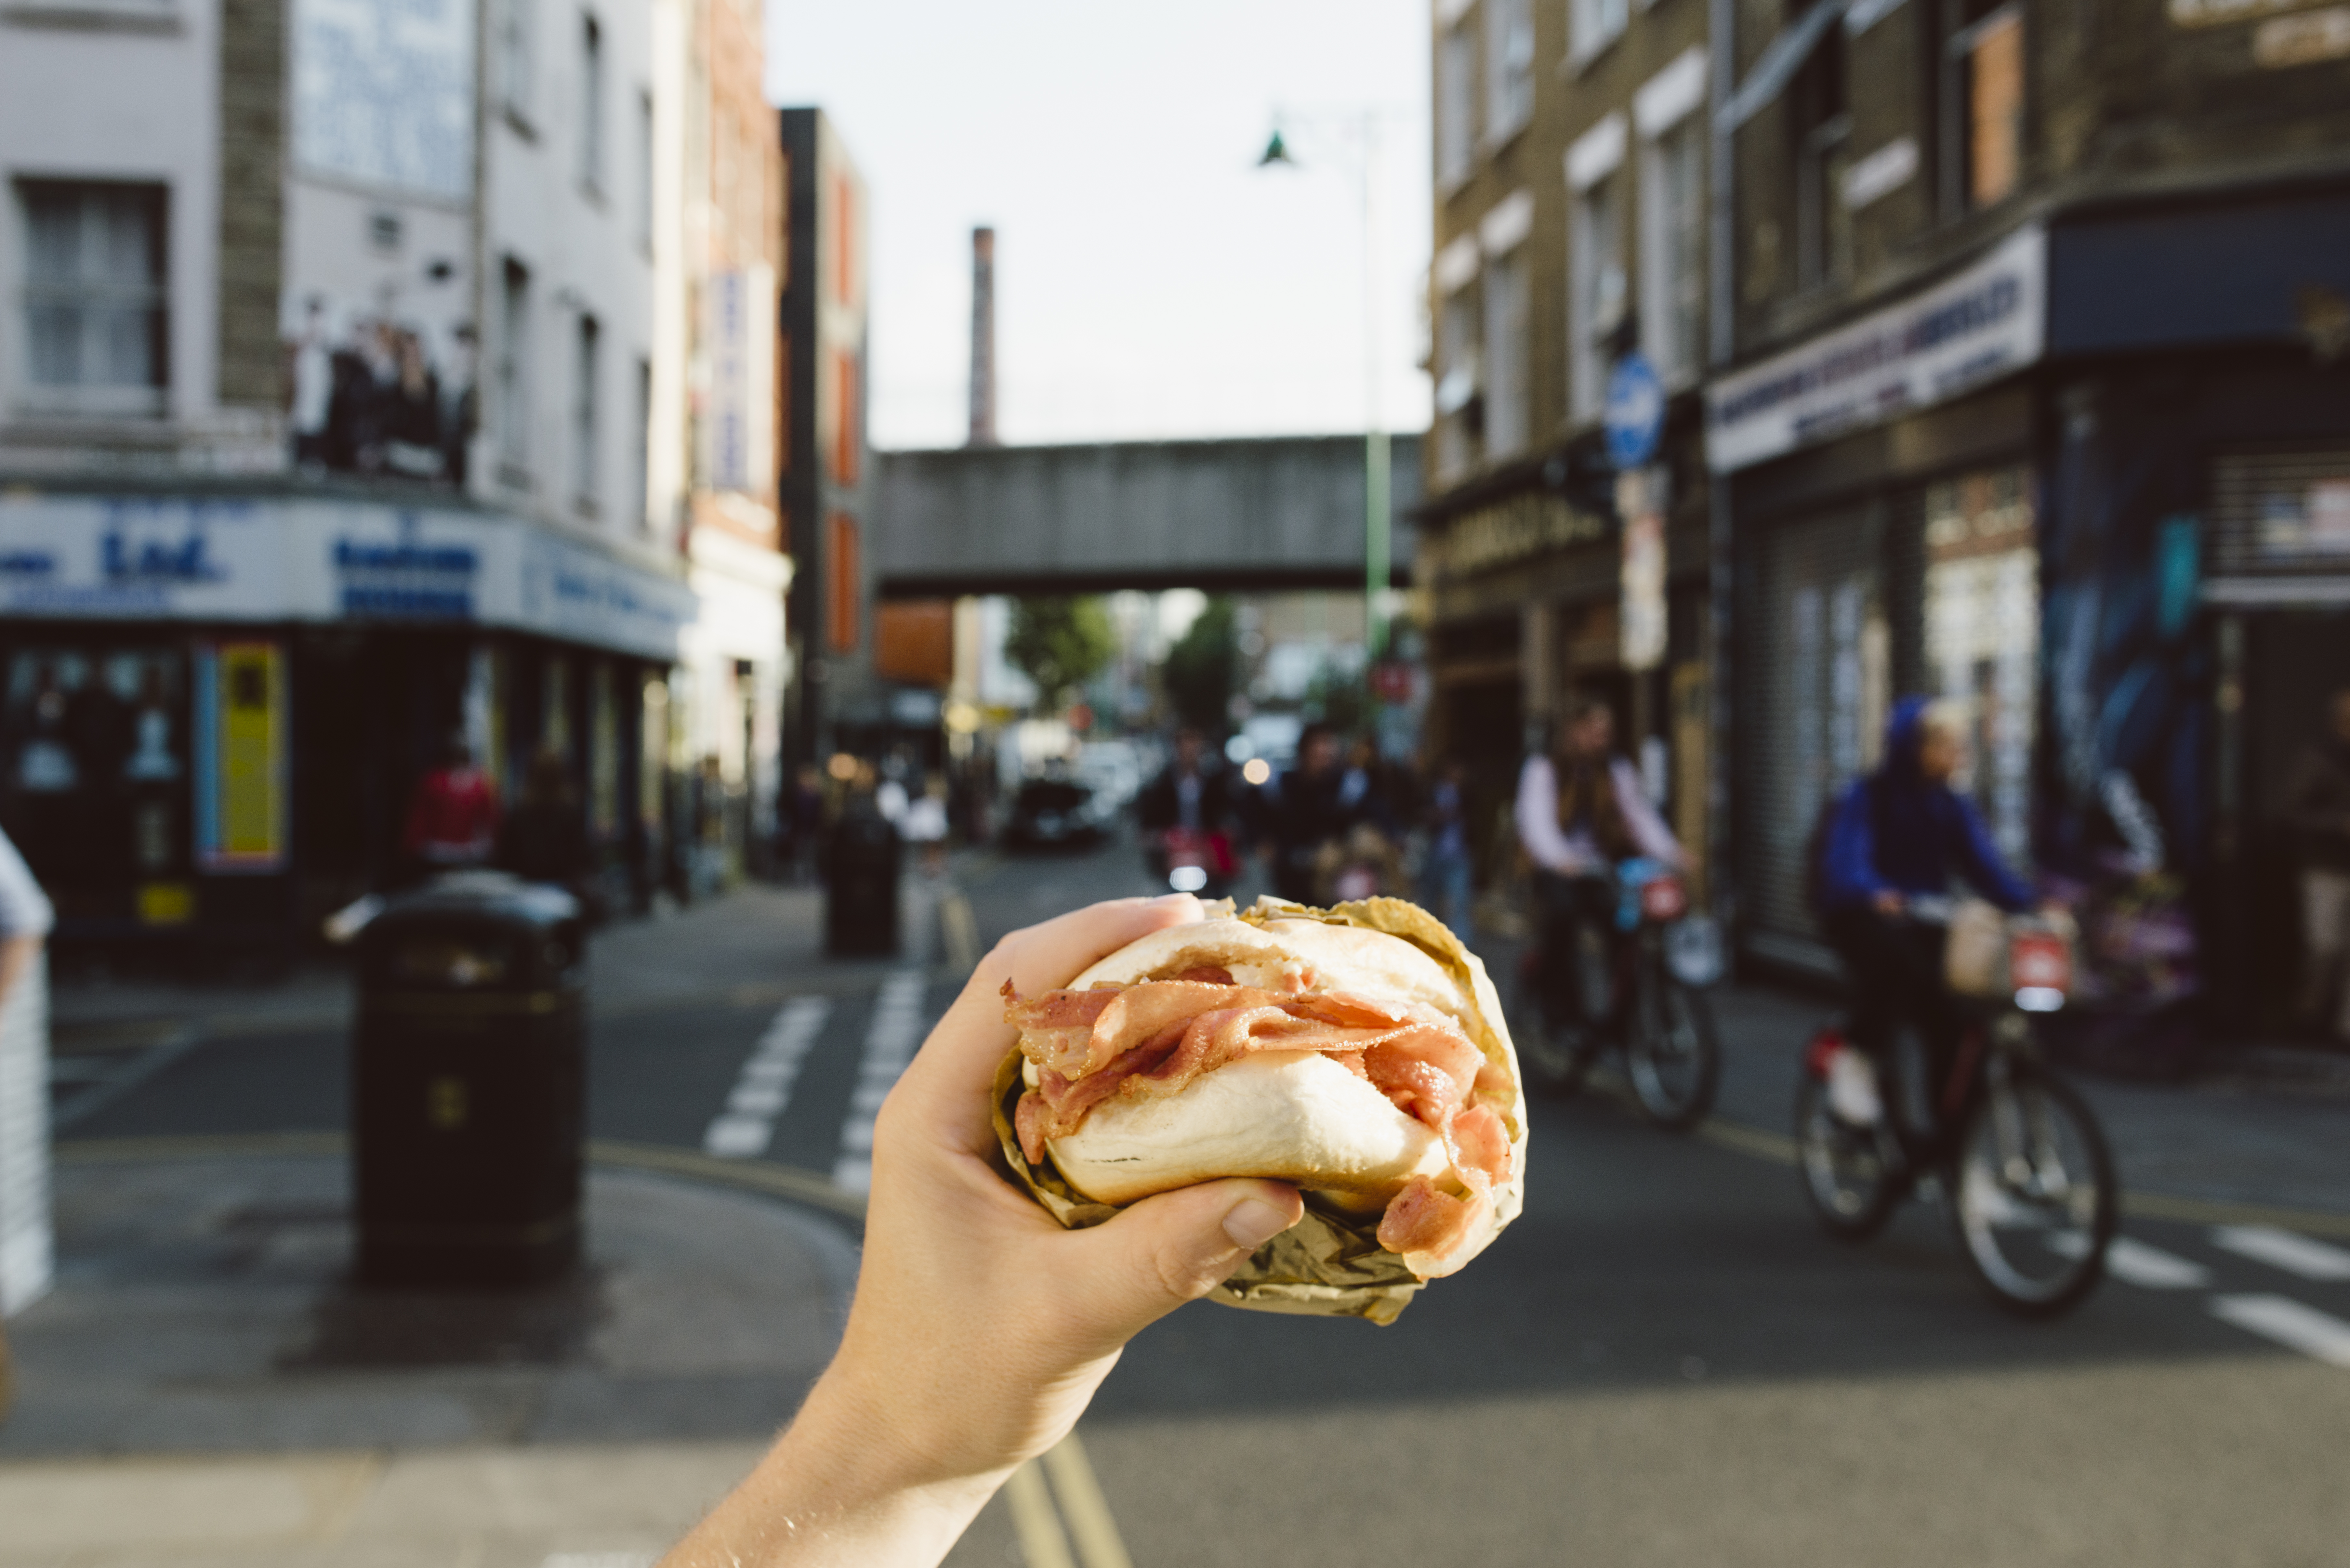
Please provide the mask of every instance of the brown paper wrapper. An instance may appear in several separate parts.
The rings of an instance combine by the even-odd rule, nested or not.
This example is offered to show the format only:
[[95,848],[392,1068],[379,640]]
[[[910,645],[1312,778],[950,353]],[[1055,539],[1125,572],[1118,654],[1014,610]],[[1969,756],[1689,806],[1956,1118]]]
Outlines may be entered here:
[[[1397,1254],[1381,1248],[1375,1236],[1380,1214],[1346,1215],[1310,1198],[1302,1221],[1258,1250],[1210,1297],[1232,1305],[1267,1312],[1365,1318],[1380,1324],[1393,1323],[1422,1285]],[[1523,1082],[1496,993],[1482,964],[1440,921],[1417,906],[1400,899],[1373,898],[1318,909],[1266,898],[1237,917],[1259,927],[1275,919],[1301,919],[1378,930],[1413,942],[1448,970],[1475,1002],[1483,1025],[1476,1043],[1490,1060],[1505,1067],[1516,1092],[1504,1115],[1517,1155],[1515,1176],[1495,1191],[1487,1232],[1470,1249],[1471,1257],[1522,1210],[1527,1120]],[[1013,1178],[1066,1229],[1103,1223],[1118,1210],[1078,1195],[1048,1162],[1032,1166],[1021,1152],[1013,1117],[1024,1084],[1021,1055],[1015,1048],[998,1067],[992,1118]]]

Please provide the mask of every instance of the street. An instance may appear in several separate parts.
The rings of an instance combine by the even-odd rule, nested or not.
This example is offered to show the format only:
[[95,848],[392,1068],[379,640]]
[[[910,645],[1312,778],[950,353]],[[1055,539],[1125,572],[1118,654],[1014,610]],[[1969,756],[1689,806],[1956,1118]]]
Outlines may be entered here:
[[[1797,1036],[1774,1042],[1731,1019],[1731,1118],[1687,1139],[1658,1134],[1604,1094],[1537,1104],[1526,1214],[1464,1275],[1432,1285],[1393,1328],[1189,1307],[1138,1339],[1080,1429],[1083,1459],[1133,1563],[1546,1562],[2338,1563],[2350,1524],[2338,1471],[2350,1435],[2350,1240],[2251,1223],[2272,1216],[2210,1204],[2203,1222],[2130,1212],[2107,1285],[2076,1315],[2051,1325],[2016,1323],[1976,1294],[1935,1210],[1915,1204],[1872,1246],[1847,1250],[1817,1231],[1754,1099],[1791,1077]],[[760,891],[679,918],[707,933],[657,964],[624,965],[660,939],[660,922],[619,927],[601,940],[592,1033],[592,1136],[603,1146],[798,1174],[850,1193],[862,1186],[872,1109],[952,989],[941,967],[815,959],[812,891]],[[276,1016],[216,1016],[201,1033],[147,1024],[151,1070],[67,1128],[66,1160],[161,1137],[260,1147],[272,1136],[339,1133],[346,1087],[339,1019],[287,1003]],[[1115,845],[1080,857],[966,856],[956,877],[982,940],[1092,898],[1149,890],[1132,849]],[[1107,1564],[1087,1544],[1086,1483],[1065,1464],[1050,1469],[1058,1512],[1032,1482],[991,1503],[952,1562]],[[790,1402],[782,1386],[695,1430],[755,1441]],[[2314,1125],[2350,1130],[2350,1105],[2296,1106]],[[68,1282],[83,1237],[63,1235]]]

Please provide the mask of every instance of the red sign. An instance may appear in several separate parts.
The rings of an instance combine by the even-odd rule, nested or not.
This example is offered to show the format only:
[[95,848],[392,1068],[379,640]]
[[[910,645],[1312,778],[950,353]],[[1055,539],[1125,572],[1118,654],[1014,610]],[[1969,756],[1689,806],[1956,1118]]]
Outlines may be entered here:
[[1413,687],[1413,667],[1408,663],[1399,660],[1383,660],[1374,665],[1370,671],[1370,686],[1375,695],[1381,701],[1392,703],[1402,703],[1409,701]]

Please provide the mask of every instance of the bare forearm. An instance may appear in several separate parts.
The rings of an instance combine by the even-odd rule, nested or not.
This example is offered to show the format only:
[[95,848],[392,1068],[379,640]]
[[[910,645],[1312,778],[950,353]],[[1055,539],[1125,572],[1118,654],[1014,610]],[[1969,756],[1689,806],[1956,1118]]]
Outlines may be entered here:
[[798,1417],[749,1477],[660,1563],[660,1568],[934,1568],[1010,1472],[1010,1467],[972,1475],[944,1475],[894,1443],[888,1412],[868,1410],[852,1376],[837,1365],[817,1384]]

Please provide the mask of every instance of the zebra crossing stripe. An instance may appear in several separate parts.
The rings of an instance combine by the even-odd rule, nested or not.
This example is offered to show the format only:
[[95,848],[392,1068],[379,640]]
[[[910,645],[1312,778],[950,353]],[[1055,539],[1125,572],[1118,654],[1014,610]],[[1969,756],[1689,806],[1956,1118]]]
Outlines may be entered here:
[[2350,1371],[2350,1324],[2285,1297],[2271,1294],[2232,1294],[2212,1298],[2210,1312],[2224,1321],[2334,1367]]
[[923,970],[904,968],[890,974],[881,987],[866,1038],[858,1079],[851,1096],[840,1136],[840,1149],[834,1169],[834,1184],[846,1191],[863,1193],[869,1191],[875,1119],[885,1098],[912,1058],[920,1040],[927,983]]
[[725,1109],[710,1124],[703,1139],[704,1152],[718,1158],[756,1158],[764,1155],[772,1143],[776,1121],[787,1105],[803,1061],[830,1016],[830,999],[811,995],[788,1002],[770,1023],[742,1067]]
[[2214,1228],[2210,1237],[2215,1246],[2318,1283],[2350,1280],[2350,1251],[2282,1229],[2263,1225],[2230,1225]]

